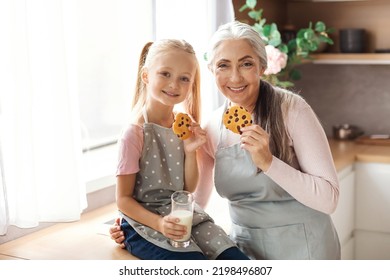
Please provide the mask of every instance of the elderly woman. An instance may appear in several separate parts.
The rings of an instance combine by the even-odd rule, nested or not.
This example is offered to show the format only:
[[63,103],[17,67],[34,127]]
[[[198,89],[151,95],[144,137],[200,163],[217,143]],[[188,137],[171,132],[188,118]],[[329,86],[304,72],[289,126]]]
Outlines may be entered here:
[[[226,103],[215,111],[205,126],[208,136],[208,141],[201,149],[200,168],[200,180],[196,193],[197,201],[204,207],[214,186],[220,195],[228,199],[232,224],[230,237],[235,241],[240,249],[252,259],[340,259],[340,247],[338,237],[330,216],[337,206],[339,191],[338,180],[327,139],[322,126],[310,106],[298,94],[272,86],[261,78],[267,67],[267,57],[264,43],[258,33],[248,25],[236,21],[220,26],[212,38],[208,55],[209,68],[212,72],[219,90],[226,98]],[[223,115],[228,108],[237,104],[248,110],[252,117],[253,124],[241,128],[239,135],[227,129],[223,123]],[[121,233],[111,229],[112,238],[116,239]],[[120,243],[122,238],[115,240]]]
[[[327,139],[322,127],[310,106],[299,96],[289,91],[274,87],[260,79],[267,67],[267,57],[264,44],[258,33],[248,25],[236,21],[220,27],[211,40],[211,45],[208,55],[209,67],[213,74],[219,90],[227,99],[226,103],[213,114],[205,127],[208,134],[208,143],[203,145],[201,179],[197,192],[198,201],[204,206],[214,184],[218,193],[228,199],[232,224],[231,237],[246,254],[254,259],[340,259],[340,249],[338,237],[330,216],[337,206],[339,191],[338,180]],[[240,129],[242,134],[236,134],[226,129],[222,123],[222,117],[226,109],[236,104],[247,109],[252,115],[254,124]]]

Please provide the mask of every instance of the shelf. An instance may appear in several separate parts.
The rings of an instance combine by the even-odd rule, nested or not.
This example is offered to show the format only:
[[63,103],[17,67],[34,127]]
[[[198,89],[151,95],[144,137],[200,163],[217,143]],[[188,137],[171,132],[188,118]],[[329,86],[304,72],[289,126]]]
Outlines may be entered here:
[[347,64],[380,65],[390,65],[390,53],[367,53],[359,54],[333,53],[326,53],[322,54],[315,54],[311,56],[314,58],[313,63],[318,64]]

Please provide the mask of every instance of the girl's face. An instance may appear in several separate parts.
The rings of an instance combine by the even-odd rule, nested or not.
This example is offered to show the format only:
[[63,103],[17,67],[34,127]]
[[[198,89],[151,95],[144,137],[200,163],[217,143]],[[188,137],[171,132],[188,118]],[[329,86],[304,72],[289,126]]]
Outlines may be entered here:
[[222,42],[216,49],[214,60],[211,69],[214,75],[217,86],[222,94],[229,99],[232,103],[243,106],[249,110],[253,109],[259,94],[260,78],[264,71],[260,65],[260,62],[258,57],[249,43],[244,39],[230,39]]
[[146,84],[148,95],[148,97],[158,102],[168,106],[173,106],[184,101],[191,92],[196,72],[196,66],[193,55],[181,50],[172,50],[157,55],[149,68],[145,70],[142,76],[142,81]]

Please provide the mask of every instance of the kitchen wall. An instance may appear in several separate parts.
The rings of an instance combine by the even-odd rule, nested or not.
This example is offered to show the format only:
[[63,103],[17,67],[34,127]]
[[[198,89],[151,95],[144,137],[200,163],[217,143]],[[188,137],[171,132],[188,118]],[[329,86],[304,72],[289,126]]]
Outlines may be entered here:
[[320,119],[328,136],[332,136],[332,126],[338,124],[347,123],[357,125],[363,129],[366,134],[390,134],[390,65],[342,65],[307,64],[299,66],[303,78],[295,83],[295,88],[307,101],[312,107]]

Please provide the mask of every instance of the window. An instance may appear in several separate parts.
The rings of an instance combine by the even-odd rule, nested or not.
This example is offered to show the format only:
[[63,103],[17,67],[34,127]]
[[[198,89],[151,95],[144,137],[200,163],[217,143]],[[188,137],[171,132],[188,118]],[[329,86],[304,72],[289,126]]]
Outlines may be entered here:
[[85,180],[88,182],[87,191],[92,191],[113,182],[113,175],[116,164],[116,142],[121,130],[128,120],[133,88],[135,84],[138,61],[140,52],[145,42],[153,40],[153,25],[152,1],[129,1],[86,0],[77,2],[79,11],[78,46],[78,64],[79,101],[84,157]]
[[[88,150],[111,143],[116,139],[129,114],[132,92],[135,83],[139,53],[145,42],[152,40],[152,16],[151,1],[119,1],[89,0],[78,2],[80,12],[78,37],[79,43],[79,85],[80,111],[82,123],[83,143],[84,149]],[[93,8],[93,12],[89,12]]]
[[[230,20],[232,5],[230,0],[203,0],[125,1],[86,0],[79,2],[80,13],[79,46],[79,71],[80,109],[85,157],[84,155],[87,183],[95,179],[105,177],[112,181],[116,165],[117,155],[115,143],[123,127],[127,122],[135,81],[140,51],[146,42],[164,38],[181,38],[192,44],[197,54],[201,69],[202,77],[202,116],[205,117],[205,112],[211,112],[218,100],[218,94],[212,94],[214,83],[208,70],[203,55],[207,48],[208,41],[217,24],[217,13],[221,14],[218,19]],[[88,13],[92,8],[94,13]],[[97,186],[94,180],[93,185]]]

